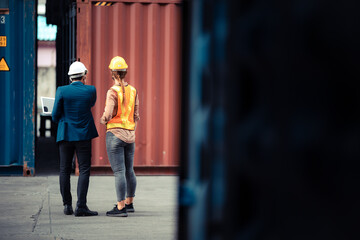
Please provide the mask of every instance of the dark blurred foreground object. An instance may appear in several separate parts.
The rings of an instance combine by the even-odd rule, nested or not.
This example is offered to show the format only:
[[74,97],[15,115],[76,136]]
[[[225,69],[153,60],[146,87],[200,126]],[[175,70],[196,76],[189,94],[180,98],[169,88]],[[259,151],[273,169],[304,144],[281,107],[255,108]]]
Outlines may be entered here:
[[359,87],[360,65],[360,1],[295,0],[281,1],[270,0],[246,1],[195,1],[184,1],[184,54],[183,58],[182,133],[180,185],[179,239],[300,239],[360,239],[359,223],[360,215],[360,100]]

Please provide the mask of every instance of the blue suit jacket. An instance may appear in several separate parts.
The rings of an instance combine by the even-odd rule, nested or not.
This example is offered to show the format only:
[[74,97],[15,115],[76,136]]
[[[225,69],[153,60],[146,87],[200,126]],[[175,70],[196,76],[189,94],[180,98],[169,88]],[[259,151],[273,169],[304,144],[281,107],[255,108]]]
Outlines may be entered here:
[[93,86],[85,85],[81,82],[74,82],[69,85],[58,87],[56,93],[54,107],[52,113],[52,118],[54,122],[58,123],[57,142],[62,141],[76,141],[89,140],[98,136],[98,134],[91,111],[91,107],[93,107],[96,101],[96,88]]

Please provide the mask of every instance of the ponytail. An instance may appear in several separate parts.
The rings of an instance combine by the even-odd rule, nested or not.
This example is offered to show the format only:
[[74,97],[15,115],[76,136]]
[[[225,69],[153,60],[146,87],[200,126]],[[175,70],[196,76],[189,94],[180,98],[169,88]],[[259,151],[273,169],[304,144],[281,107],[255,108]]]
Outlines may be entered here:
[[125,104],[126,100],[125,93],[125,87],[123,83],[123,79],[124,79],[127,73],[127,71],[114,71],[112,72],[113,74],[113,78],[117,79],[120,83],[120,85],[122,89],[123,95],[123,99],[122,104]]

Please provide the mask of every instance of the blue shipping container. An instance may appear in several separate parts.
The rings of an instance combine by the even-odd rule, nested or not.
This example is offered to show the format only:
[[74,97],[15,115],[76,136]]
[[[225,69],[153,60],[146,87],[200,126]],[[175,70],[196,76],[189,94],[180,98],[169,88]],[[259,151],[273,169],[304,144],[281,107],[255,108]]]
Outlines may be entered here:
[[19,175],[30,176],[34,175],[35,157],[35,97],[36,75],[36,7],[35,0],[13,0],[12,1],[1,1],[8,5],[8,11],[2,9],[0,13],[0,116],[1,135],[0,139],[0,175]]

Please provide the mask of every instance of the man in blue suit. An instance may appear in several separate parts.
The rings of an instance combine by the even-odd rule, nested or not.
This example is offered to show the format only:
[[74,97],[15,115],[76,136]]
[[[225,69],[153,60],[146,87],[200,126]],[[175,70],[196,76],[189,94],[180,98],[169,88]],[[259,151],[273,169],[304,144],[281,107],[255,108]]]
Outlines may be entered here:
[[76,152],[79,168],[79,176],[77,188],[77,195],[78,199],[75,211],[75,216],[94,216],[99,214],[97,212],[89,210],[90,209],[86,206],[91,164],[91,139],[97,137],[98,133],[95,126],[91,110],[96,101],[96,91],[95,86],[85,85],[87,70],[85,66],[80,62],[73,62],[70,67],[68,74],[72,83],[68,85],[57,88],[54,106],[52,114],[52,118],[54,122],[58,123],[57,139],[60,155],[60,191],[63,199],[64,209],[64,214],[69,215],[73,214],[72,199],[70,188],[70,176],[72,168],[72,160],[75,152]]

